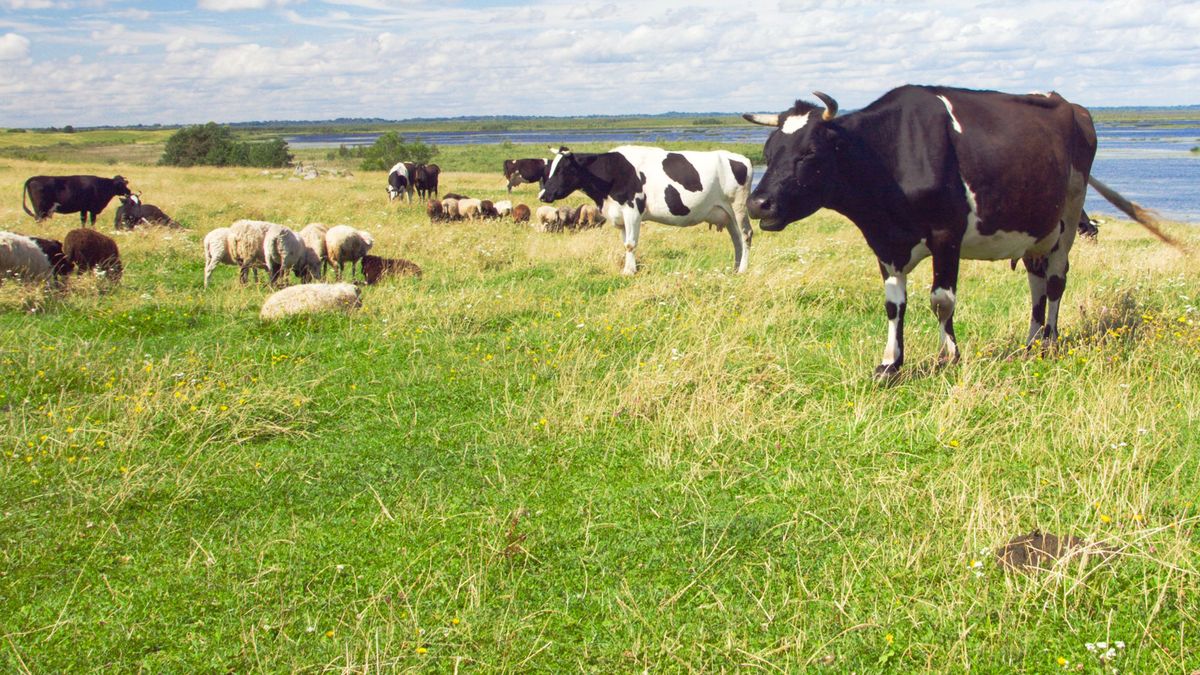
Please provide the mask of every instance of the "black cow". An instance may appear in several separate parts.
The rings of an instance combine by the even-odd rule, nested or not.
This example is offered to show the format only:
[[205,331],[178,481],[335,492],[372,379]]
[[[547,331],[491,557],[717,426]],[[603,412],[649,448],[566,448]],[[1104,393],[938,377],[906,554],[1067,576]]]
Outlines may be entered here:
[[423,199],[436,198],[439,192],[438,185],[440,171],[440,167],[436,164],[431,164],[427,165],[417,165],[412,175],[417,192],[419,198]]
[[959,355],[952,323],[960,258],[991,260],[1023,259],[1034,305],[1026,344],[1056,340],[1059,305],[1066,285],[1068,254],[1075,238],[1087,184],[1154,231],[1143,212],[1089,176],[1096,149],[1096,134],[1088,111],[1054,93],[1023,96],[997,92],[923,86],[903,86],[890,92],[860,111],[836,119],[837,101],[817,91],[825,108],[803,101],[777,115],[744,115],[751,122],[777,127],[765,143],[766,173],[747,206],[763,230],[776,231],[825,207],[843,214],[859,228],[878,260],[884,282],[889,331],[877,377],[893,376],[903,364],[903,326],[907,297],[906,275],[924,258],[933,257],[931,304],[941,326],[940,360],[953,362]]
[[[54,213],[80,213],[81,226],[86,226],[89,214],[92,227],[98,213],[103,211],[114,196],[131,194],[126,179],[118,175],[110,179],[91,175],[70,176],[34,176],[25,181],[22,196],[22,203],[24,211],[39,221],[50,217]],[[27,204],[27,199],[32,203],[33,212]]]
[[524,183],[532,183],[536,182],[543,186],[547,176],[547,160],[528,158],[526,159],[505,159],[503,166],[504,176],[508,180],[507,189],[510,195],[514,186]]

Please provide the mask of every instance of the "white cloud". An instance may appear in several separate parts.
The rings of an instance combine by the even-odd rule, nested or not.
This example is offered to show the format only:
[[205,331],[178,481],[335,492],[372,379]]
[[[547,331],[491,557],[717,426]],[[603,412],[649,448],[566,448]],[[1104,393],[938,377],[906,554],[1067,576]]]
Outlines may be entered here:
[[7,33],[0,37],[0,61],[23,61],[28,59],[30,54],[30,47],[31,43],[29,39],[21,35],[14,33]]
[[297,0],[198,0],[198,7],[202,9],[221,12],[243,10],[259,10],[274,7],[279,7],[291,4]]

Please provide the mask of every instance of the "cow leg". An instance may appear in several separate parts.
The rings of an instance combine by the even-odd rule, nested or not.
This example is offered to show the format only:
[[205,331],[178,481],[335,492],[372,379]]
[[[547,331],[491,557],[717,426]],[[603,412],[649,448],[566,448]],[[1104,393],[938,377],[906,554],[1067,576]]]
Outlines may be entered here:
[[1036,340],[1041,340],[1046,322],[1047,296],[1047,281],[1046,277],[1047,261],[1045,257],[1026,255],[1022,260],[1026,269],[1030,291],[1032,307],[1030,324],[1025,347],[1030,350]]
[[87,214],[86,210],[80,210],[81,227],[87,227]]
[[625,252],[625,262],[623,270],[623,275],[636,275],[637,267],[635,252],[639,237],[641,216],[636,207],[622,207],[622,215],[625,225],[624,234]]
[[907,292],[907,281],[906,274],[880,262],[880,269],[884,279],[885,307],[888,319],[888,329],[887,340],[881,363],[875,370],[875,377],[883,380],[898,373],[904,359],[903,334]]
[[933,256],[933,281],[931,289],[931,306],[940,326],[939,364],[957,362],[960,356],[953,327],[953,315],[955,310],[957,278],[960,262],[957,249]]

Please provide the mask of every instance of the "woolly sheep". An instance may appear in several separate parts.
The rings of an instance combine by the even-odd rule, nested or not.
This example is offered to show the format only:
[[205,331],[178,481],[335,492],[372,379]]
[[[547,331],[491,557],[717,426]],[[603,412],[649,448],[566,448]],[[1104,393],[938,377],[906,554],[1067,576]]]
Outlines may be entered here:
[[469,198],[458,200],[458,213],[461,218],[469,220],[475,220],[481,218],[481,200]]
[[0,275],[4,278],[15,277],[27,280],[44,279],[52,275],[51,263],[40,247],[29,237],[9,232],[0,232]]
[[536,221],[534,227],[536,231],[546,232],[557,231],[559,229],[559,210],[553,206],[545,205],[539,207],[536,212]]
[[264,243],[267,232],[273,223],[251,220],[238,220],[231,225],[227,240],[228,244],[229,256],[240,269],[239,278],[241,283],[245,284],[248,279],[248,271],[253,268],[256,282],[258,276],[256,271],[260,268],[266,268],[266,262],[264,256]]
[[289,228],[273,223],[268,229],[263,242],[263,254],[271,284],[277,284],[289,269],[294,271],[297,276],[306,281],[314,277],[315,273],[309,267],[305,254],[308,250],[301,239]]
[[575,222],[576,211],[573,207],[567,206],[562,206],[558,208],[558,215],[559,229],[573,229]]
[[46,256],[52,267],[53,273],[57,276],[64,276],[74,272],[74,266],[64,255],[62,242],[52,239],[31,236],[30,238],[41,250]]
[[528,206],[524,204],[518,204],[513,208],[512,215],[514,222],[528,222],[530,219],[530,210]]
[[604,217],[596,206],[592,204],[583,204],[577,211],[575,215],[576,225],[577,229],[584,229],[601,226],[605,221]]
[[498,219],[500,215],[493,202],[489,200],[482,200],[480,204],[479,214],[481,218],[488,219]]
[[372,255],[366,255],[362,257],[361,266],[364,278],[369,285],[376,284],[382,276],[413,276],[419,278],[423,275],[420,267],[408,260],[384,258]]
[[442,200],[443,214],[444,220],[448,221],[457,220],[460,216],[458,206],[458,199],[447,197]]
[[444,218],[444,211],[441,201],[434,199],[430,199],[427,203],[426,208],[427,214],[431,223],[441,222]]
[[334,311],[348,311],[361,305],[358,287],[349,283],[314,283],[292,286],[278,291],[267,298],[261,309],[260,318],[264,320],[272,320],[294,315]]
[[203,244],[205,258],[204,287],[207,288],[211,274],[219,264],[234,265],[236,264],[230,254],[228,246],[228,238],[231,228],[223,227],[212,230],[204,237]]
[[[325,238],[329,229],[321,223],[310,223],[299,232],[299,236],[304,245],[318,261],[319,269],[315,276],[319,278],[323,278],[325,266],[329,261]],[[311,267],[311,256],[305,255],[309,259],[308,263]]]
[[110,237],[90,228],[76,228],[67,233],[63,241],[63,253],[66,259],[74,265],[77,272],[97,269],[112,281],[118,281],[124,272],[117,243]]
[[374,242],[372,236],[368,232],[345,225],[338,225],[329,229],[326,238],[326,243],[330,264],[337,266],[336,277],[339,281],[342,277],[343,267],[347,261],[351,264],[351,278],[355,272],[355,263],[368,253]]
[[502,200],[494,203],[494,207],[499,217],[505,217],[510,215],[513,210],[513,203],[509,200]]

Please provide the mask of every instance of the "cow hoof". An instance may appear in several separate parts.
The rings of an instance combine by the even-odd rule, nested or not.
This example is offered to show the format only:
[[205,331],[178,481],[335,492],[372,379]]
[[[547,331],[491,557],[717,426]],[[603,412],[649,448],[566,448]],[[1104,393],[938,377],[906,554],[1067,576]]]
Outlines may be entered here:
[[885,364],[877,366],[874,371],[874,379],[877,381],[891,381],[898,377],[900,373],[900,365],[894,363],[892,364]]

